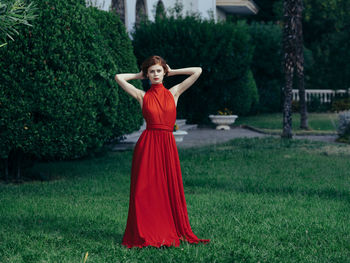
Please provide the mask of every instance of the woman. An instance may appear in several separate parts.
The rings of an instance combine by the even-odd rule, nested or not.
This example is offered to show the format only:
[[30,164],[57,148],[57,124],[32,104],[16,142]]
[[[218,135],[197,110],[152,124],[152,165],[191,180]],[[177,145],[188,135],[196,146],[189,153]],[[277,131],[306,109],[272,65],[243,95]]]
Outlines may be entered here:
[[[166,63],[164,59],[158,56],[151,56],[143,62],[141,72],[134,74],[116,74],[115,79],[126,92],[139,101],[147,126],[141,135],[135,146],[132,161],[130,195],[129,210],[127,224],[123,239],[122,244],[128,247],[163,246],[179,246],[181,240],[191,243],[208,242],[210,240],[198,239],[193,233],[189,223],[177,147],[172,133],[176,119],[176,107],[179,96],[197,80],[202,71],[200,67],[194,67],[172,70]],[[186,79],[168,90],[162,85],[164,76],[172,76],[179,74],[191,75]],[[146,92],[138,89],[126,81],[134,79],[142,79],[147,77],[151,83],[151,88]]]

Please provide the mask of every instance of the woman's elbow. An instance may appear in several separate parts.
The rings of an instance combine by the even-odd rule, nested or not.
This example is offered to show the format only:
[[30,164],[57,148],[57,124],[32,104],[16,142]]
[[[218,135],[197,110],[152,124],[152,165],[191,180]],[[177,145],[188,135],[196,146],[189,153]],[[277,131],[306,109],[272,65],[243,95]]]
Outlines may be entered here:
[[118,82],[119,78],[118,74],[116,74],[115,77],[114,77],[117,82]]
[[116,82],[119,84],[124,80],[123,76],[120,74],[116,74],[115,77]]
[[197,67],[197,72],[196,72],[199,76],[202,72],[202,68],[201,67]]

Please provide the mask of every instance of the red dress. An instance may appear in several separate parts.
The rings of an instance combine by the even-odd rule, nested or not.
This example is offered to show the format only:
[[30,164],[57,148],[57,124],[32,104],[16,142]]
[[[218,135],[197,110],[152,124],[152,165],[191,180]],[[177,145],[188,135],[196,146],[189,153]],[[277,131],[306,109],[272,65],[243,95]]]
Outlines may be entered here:
[[129,248],[151,246],[159,247],[163,245],[179,247],[181,240],[191,243],[206,243],[210,240],[199,239],[192,231],[190,226],[188,217],[178,153],[174,136],[172,132],[176,119],[176,106],[172,93],[161,84],[152,84],[151,88],[145,93],[143,101],[142,112],[147,124],[146,128],[141,135],[135,146],[132,161],[130,195],[129,208],[127,224],[122,243]]

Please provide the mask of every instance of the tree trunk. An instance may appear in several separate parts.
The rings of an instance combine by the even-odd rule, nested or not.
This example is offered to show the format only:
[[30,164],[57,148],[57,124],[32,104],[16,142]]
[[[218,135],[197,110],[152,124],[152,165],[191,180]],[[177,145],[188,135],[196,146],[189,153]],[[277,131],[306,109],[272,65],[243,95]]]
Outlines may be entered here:
[[297,0],[284,0],[284,17],[283,38],[284,60],[284,70],[285,80],[284,95],[283,118],[283,131],[281,137],[284,138],[292,138],[292,99],[293,77],[294,70],[296,62],[296,30]]
[[283,127],[282,138],[292,138],[292,95],[293,77],[294,67],[290,64],[292,64],[289,60],[288,65],[285,66],[289,68],[285,71],[285,81],[284,96],[283,117]]
[[296,67],[297,85],[299,92],[300,117],[300,128],[303,129],[308,130],[308,121],[306,99],[305,93],[304,76],[304,64],[303,41],[303,37],[302,20],[303,4],[303,0],[297,0],[297,15],[296,19],[297,27],[297,36]]

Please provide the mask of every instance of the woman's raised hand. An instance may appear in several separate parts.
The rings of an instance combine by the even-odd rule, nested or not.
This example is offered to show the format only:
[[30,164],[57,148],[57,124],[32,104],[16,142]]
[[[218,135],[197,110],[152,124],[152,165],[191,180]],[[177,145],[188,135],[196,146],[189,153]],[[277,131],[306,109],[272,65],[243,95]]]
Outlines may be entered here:
[[144,79],[143,73],[142,69],[139,73],[125,73],[117,74],[115,75],[115,79],[119,86],[121,86],[126,92],[139,101],[140,105],[142,105],[143,94],[146,93],[142,90],[138,89],[130,83],[128,83],[129,80],[142,79]]
[[171,73],[172,71],[169,65],[167,64],[166,64],[168,71],[167,76],[171,76]]
[[138,74],[138,79],[142,79],[141,80],[146,78],[143,76],[143,71],[141,70]]

